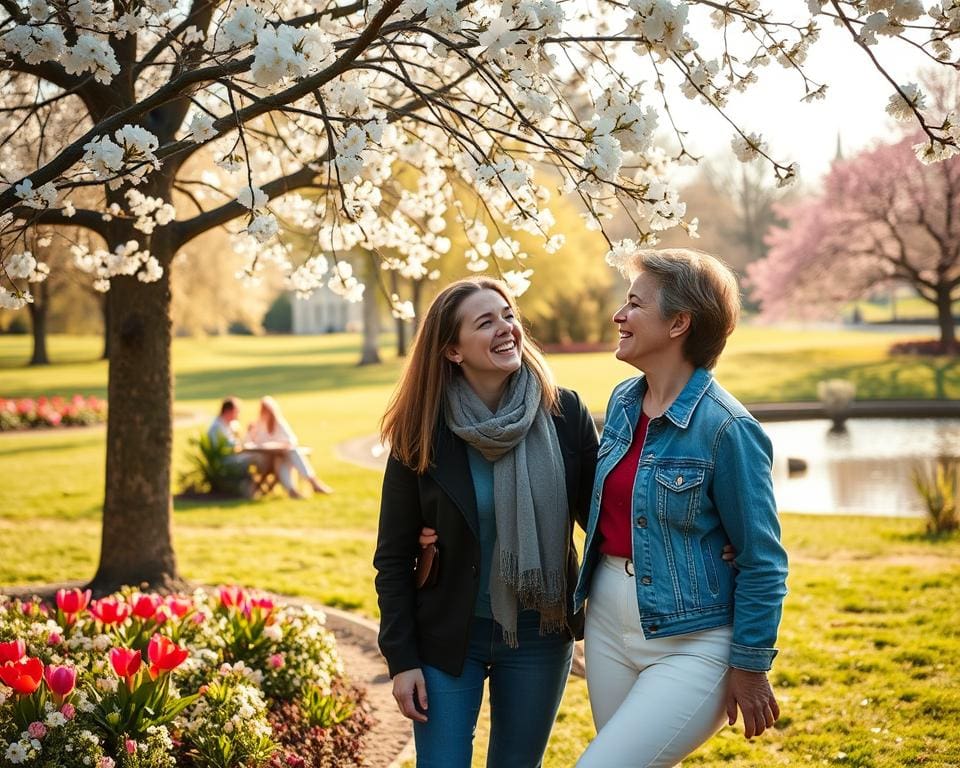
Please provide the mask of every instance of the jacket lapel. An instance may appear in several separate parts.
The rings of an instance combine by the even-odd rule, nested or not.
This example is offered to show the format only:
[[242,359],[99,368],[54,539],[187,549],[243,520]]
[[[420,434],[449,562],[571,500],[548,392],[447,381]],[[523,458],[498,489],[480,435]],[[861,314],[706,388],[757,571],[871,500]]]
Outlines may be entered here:
[[466,444],[455,436],[445,425],[441,425],[435,434],[435,442],[434,455],[437,461],[429,467],[428,473],[451,499],[461,512],[475,536],[479,539],[479,526],[475,492],[467,454]]

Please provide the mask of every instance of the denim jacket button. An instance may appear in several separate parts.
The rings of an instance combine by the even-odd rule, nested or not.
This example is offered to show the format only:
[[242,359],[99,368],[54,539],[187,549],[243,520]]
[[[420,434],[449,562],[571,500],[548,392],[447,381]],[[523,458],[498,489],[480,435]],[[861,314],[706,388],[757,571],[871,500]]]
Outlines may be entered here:
[[678,487],[683,485],[683,480],[684,482],[683,476],[678,475],[675,481],[675,483]]
[[641,583],[644,585],[648,585],[652,584],[652,579],[651,577],[647,575],[648,576],[643,576],[641,579]]
[[647,528],[647,518],[644,516],[639,516],[636,521],[637,526],[641,528]]
[[649,629],[650,632],[657,632],[659,628],[658,625],[650,625],[648,629]]

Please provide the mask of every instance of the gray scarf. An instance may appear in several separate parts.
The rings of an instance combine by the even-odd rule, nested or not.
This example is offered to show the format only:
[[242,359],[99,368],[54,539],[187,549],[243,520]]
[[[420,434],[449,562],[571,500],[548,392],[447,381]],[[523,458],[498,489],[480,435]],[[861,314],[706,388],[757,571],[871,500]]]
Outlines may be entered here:
[[542,394],[540,382],[524,365],[511,379],[496,413],[492,413],[461,376],[456,377],[446,396],[446,421],[452,431],[494,465],[494,505],[497,534],[490,580],[491,605],[494,618],[501,626],[505,642],[512,647],[517,647],[517,617],[519,608],[537,610],[540,614],[540,633],[555,632],[564,627],[566,594],[566,561],[570,527],[564,466],[558,438],[551,419],[541,404]]

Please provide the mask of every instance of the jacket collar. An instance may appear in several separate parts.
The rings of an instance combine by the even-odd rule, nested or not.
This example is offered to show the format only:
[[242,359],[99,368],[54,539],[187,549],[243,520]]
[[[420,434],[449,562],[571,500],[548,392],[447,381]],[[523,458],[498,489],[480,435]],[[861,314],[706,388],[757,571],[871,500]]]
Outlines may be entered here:
[[[713,381],[713,376],[707,369],[697,367],[679,395],[665,412],[664,416],[679,428],[684,429],[688,427],[694,411]],[[630,382],[619,395],[619,399],[623,407],[629,411],[631,407],[638,407],[646,391],[647,385],[645,376],[641,375]]]

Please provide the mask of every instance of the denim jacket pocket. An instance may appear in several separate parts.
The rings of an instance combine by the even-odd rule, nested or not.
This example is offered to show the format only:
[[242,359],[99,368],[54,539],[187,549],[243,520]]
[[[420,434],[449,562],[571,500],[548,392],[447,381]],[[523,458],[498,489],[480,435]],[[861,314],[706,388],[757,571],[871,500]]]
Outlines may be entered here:
[[687,529],[692,523],[700,506],[701,490],[705,477],[705,470],[699,467],[676,464],[657,468],[655,477],[658,485],[658,511],[660,518],[675,528]]

